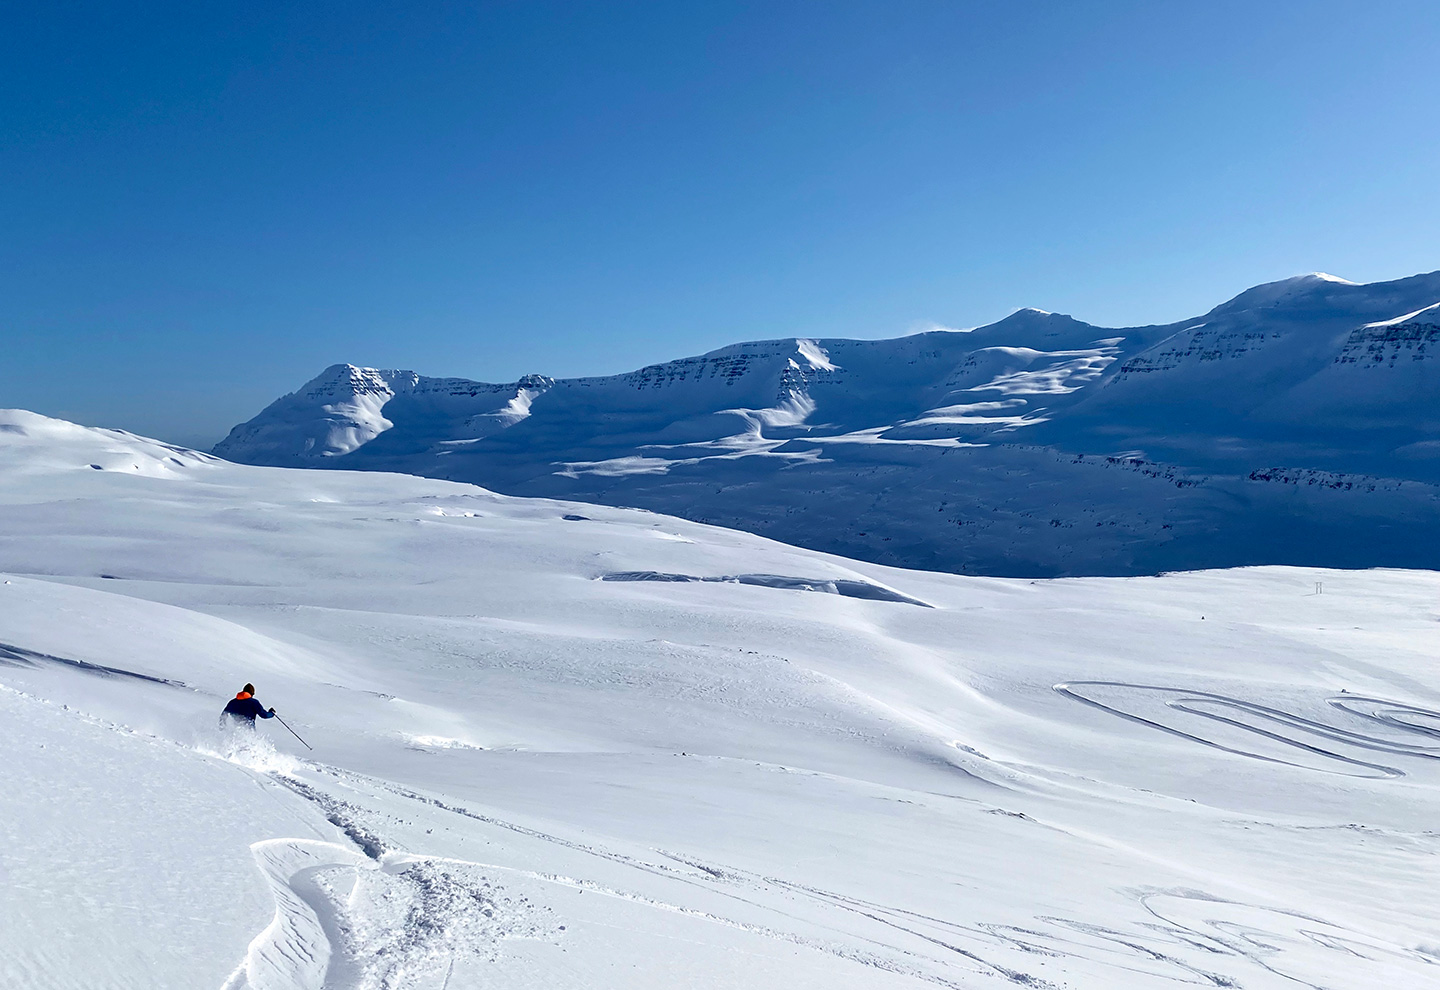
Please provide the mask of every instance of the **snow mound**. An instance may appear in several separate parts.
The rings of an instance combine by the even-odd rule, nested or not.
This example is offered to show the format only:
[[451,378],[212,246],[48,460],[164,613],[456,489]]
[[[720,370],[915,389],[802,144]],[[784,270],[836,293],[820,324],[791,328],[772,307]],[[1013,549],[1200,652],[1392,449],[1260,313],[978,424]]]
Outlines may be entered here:
[[744,574],[716,577],[705,577],[650,571],[627,571],[604,574],[600,580],[630,582],[688,582],[734,584],[790,590],[818,592],[868,600],[897,602],[930,607],[925,603],[892,590],[866,581],[837,579],[820,580],[765,574]]
[[209,454],[141,437],[119,430],[89,428],[18,409],[0,409],[0,450],[23,455],[9,460],[8,470],[35,470],[52,467],[113,472],[153,477],[166,477],[221,463],[218,458]]

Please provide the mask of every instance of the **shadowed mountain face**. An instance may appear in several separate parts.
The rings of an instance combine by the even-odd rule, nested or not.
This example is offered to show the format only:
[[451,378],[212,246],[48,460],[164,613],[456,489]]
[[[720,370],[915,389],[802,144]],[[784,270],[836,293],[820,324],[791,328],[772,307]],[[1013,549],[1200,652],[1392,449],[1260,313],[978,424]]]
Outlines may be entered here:
[[1261,563],[1440,567],[1440,277],[1440,272],[1363,286],[1316,274],[1258,286],[1200,317],[1164,326],[1112,329],[1030,309],[970,332],[937,332],[881,341],[787,339],[743,344],[617,376],[558,380],[535,375],[507,385],[422,377],[412,372],[335,366],[232,431],[214,453],[246,463],[393,471],[477,483],[502,492],[632,505],[756,532],[795,544],[889,564],[998,575],[1122,574]]

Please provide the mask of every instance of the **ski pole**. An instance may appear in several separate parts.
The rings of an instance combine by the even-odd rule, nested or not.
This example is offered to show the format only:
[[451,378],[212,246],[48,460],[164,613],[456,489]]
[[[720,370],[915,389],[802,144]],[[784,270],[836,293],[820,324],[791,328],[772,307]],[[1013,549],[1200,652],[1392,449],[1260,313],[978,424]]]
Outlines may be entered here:
[[280,716],[276,715],[274,717],[282,723],[291,733],[293,735],[306,746],[309,751],[314,749],[292,728]]

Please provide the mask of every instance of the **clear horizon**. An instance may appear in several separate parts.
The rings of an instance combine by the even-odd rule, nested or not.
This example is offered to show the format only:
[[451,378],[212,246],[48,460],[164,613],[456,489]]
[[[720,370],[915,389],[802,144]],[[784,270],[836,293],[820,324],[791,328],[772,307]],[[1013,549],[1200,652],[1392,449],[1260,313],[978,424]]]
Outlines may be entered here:
[[49,6],[12,14],[3,61],[0,304],[6,405],[203,447],[337,361],[486,380],[610,374],[747,340],[782,336],[888,338],[925,328],[981,326],[1028,305],[1109,327],[1165,323],[1197,315],[1255,284],[1317,270],[1365,283],[1436,270],[1440,94],[1421,53],[1440,37],[1440,8],[1397,2],[1355,18],[1349,4],[1266,4],[1091,3],[1018,9],[984,4],[496,4],[418,11],[371,5],[325,11],[270,5]]

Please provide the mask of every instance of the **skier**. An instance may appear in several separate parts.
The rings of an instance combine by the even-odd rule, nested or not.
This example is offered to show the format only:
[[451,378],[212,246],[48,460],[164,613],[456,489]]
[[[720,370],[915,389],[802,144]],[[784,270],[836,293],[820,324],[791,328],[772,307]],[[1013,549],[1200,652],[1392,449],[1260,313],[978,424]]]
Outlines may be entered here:
[[242,690],[224,708],[223,715],[228,716],[232,724],[237,725],[245,722],[252,731],[255,726],[255,717],[270,719],[275,716],[275,708],[265,709],[254,697],[255,687],[247,683]]

